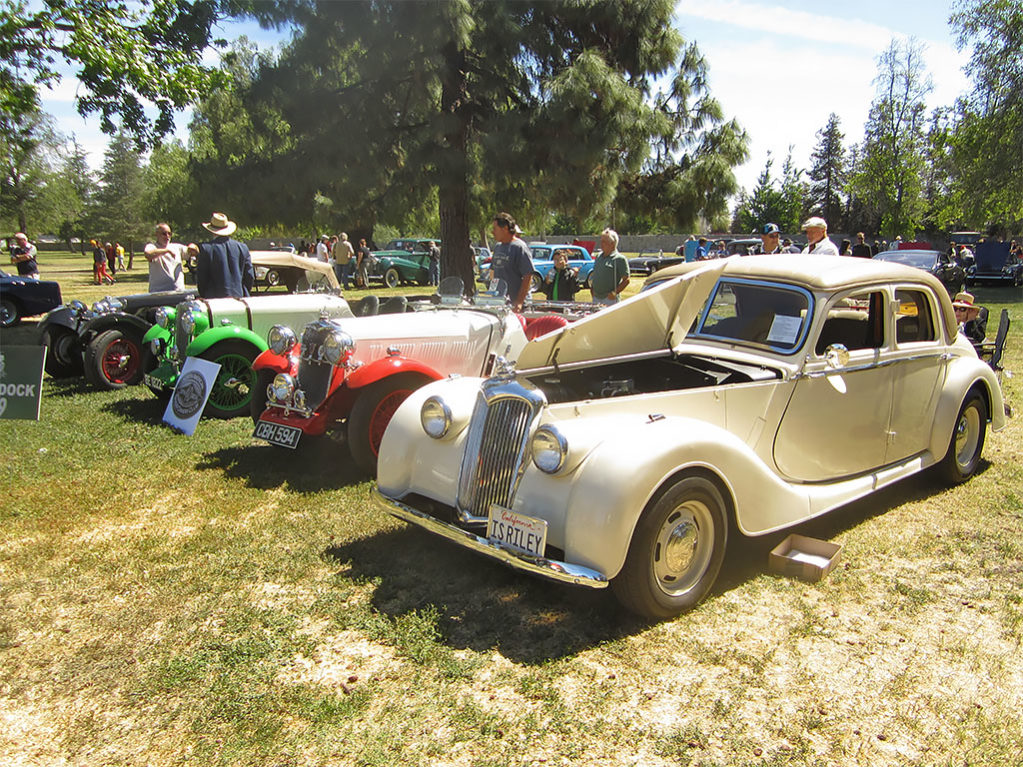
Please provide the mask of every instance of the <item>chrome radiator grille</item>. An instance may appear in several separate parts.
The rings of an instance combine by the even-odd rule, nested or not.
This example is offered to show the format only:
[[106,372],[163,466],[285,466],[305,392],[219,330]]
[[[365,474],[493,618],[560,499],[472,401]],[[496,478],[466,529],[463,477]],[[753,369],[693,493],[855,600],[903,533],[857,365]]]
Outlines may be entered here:
[[528,442],[531,426],[545,401],[542,392],[528,384],[498,379],[492,379],[484,383],[473,412],[460,473],[457,506],[461,514],[485,520],[492,504],[510,507],[525,462],[528,458]]
[[326,336],[337,328],[321,319],[306,326],[302,335],[297,379],[297,385],[305,394],[307,407],[315,411],[325,400],[334,368],[326,362],[320,361],[320,349]]

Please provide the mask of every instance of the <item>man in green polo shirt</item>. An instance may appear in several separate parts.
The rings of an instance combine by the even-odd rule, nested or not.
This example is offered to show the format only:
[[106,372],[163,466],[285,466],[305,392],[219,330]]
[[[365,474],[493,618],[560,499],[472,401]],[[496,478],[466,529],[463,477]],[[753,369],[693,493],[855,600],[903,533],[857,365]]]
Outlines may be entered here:
[[619,236],[613,229],[607,228],[600,235],[601,252],[596,258],[590,279],[591,285],[592,303],[613,304],[620,300],[620,295],[629,284],[629,268],[627,259],[617,251]]

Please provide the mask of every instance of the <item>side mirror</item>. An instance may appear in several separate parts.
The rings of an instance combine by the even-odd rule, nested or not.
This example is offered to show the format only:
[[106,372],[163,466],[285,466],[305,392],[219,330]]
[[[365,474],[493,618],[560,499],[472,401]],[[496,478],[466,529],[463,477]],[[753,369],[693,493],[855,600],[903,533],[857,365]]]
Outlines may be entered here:
[[845,345],[836,343],[828,346],[825,351],[825,356],[826,364],[829,369],[836,369],[845,367],[848,363],[850,354],[849,351]]

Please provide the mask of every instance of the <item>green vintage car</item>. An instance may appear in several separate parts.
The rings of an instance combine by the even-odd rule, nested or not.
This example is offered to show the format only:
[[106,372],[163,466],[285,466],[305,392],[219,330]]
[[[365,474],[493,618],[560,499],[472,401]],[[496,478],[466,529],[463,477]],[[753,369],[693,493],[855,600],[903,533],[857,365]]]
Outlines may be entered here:
[[429,245],[432,241],[440,247],[442,242],[438,239],[422,238],[402,238],[392,240],[381,250],[371,253],[375,261],[369,271],[370,280],[380,280],[388,287],[410,284],[429,285]]
[[302,326],[319,318],[350,318],[354,316],[346,300],[336,295],[325,293],[282,294],[240,298],[223,298],[184,301],[176,306],[158,309],[155,323],[143,338],[144,369],[148,370],[143,379],[147,387],[160,398],[169,398],[188,356],[196,356],[222,365],[204,410],[206,416],[229,418],[248,414],[256,380],[251,365],[256,356],[267,349],[266,334],[275,325]]

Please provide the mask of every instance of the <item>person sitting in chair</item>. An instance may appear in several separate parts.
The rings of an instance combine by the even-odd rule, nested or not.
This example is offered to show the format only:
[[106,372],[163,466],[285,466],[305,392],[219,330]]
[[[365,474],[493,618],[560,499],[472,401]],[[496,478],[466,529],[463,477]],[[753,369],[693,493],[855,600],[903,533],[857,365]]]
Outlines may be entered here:
[[973,295],[967,292],[960,292],[954,297],[953,305],[959,329],[970,341],[975,347],[979,347],[985,339],[988,314],[987,308],[975,305]]

